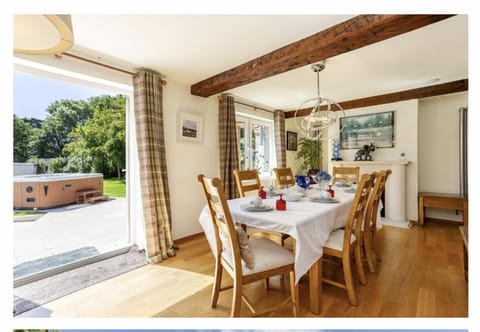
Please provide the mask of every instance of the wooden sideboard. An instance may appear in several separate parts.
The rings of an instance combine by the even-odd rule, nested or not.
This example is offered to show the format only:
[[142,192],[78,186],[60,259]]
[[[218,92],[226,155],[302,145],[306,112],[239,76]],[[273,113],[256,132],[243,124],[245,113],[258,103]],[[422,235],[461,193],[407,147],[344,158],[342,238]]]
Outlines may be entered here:
[[464,225],[467,225],[468,215],[468,200],[465,196],[452,194],[448,194],[425,192],[420,192],[418,195],[418,200],[419,208],[418,206],[419,216],[419,225],[422,226],[424,225],[425,213],[425,207],[431,207],[443,209],[447,209],[461,211],[463,212],[463,221]]

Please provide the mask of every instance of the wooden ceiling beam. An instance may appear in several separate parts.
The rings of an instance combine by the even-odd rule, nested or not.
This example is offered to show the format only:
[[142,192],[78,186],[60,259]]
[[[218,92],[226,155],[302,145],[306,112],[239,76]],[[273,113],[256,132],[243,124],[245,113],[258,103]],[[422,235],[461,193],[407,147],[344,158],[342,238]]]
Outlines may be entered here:
[[313,35],[283,47],[233,68],[191,85],[191,95],[207,97],[250,83],[283,73],[303,66],[323,60],[414,30],[448,18],[455,15],[359,15],[351,19],[326,29]]
[[[396,102],[413,99],[417,99],[441,95],[460,92],[464,91],[468,91],[468,79],[464,79],[436,85],[435,85],[387,94],[374,96],[352,100],[341,102],[339,104],[344,110],[358,108],[366,107]],[[305,109],[298,110],[297,116],[304,116],[309,114],[312,108],[307,108]],[[285,112],[285,118],[293,118],[296,111]]]

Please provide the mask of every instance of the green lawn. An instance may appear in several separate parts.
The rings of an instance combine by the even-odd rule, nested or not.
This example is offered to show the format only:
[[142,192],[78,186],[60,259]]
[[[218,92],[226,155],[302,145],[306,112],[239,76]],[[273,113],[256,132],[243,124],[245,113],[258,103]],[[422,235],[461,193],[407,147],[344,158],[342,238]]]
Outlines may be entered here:
[[13,214],[15,216],[34,215],[39,214],[43,214],[46,212],[37,211],[33,210],[27,210],[25,211],[14,211]]
[[106,195],[112,197],[126,197],[126,184],[124,179],[118,179],[112,178],[110,179],[104,179],[103,186],[104,184],[104,195]]

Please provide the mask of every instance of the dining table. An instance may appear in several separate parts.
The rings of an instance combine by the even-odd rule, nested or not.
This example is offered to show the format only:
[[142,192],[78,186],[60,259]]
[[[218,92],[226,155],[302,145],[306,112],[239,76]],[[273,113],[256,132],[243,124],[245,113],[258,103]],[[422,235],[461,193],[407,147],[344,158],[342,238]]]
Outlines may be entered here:
[[323,247],[328,239],[331,232],[345,226],[350,209],[352,205],[355,192],[349,188],[334,186],[334,201],[321,199],[321,192],[316,184],[306,189],[295,188],[303,196],[296,201],[286,201],[286,210],[276,210],[276,202],[279,196],[270,196],[263,200],[263,205],[271,207],[271,209],[256,209],[251,207],[254,203],[252,196],[227,200],[233,220],[238,223],[255,228],[287,234],[295,240],[295,261],[294,266],[296,282],[297,284],[302,276],[309,274],[309,297],[310,309],[314,314],[319,314],[321,309],[320,299],[322,290],[322,265],[320,260],[323,253]]

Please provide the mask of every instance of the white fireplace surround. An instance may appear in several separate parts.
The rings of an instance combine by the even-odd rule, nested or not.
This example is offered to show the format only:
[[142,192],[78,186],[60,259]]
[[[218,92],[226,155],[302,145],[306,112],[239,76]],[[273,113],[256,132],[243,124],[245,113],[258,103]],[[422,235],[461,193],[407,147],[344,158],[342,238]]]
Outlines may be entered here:
[[342,167],[360,167],[360,174],[369,173],[382,170],[391,169],[392,173],[388,179],[385,190],[385,218],[382,218],[381,222],[382,224],[405,228],[411,228],[411,222],[407,220],[406,215],[406,167],[410,162],[406,160],[399,160],[395,161],[329,161],[329,171],[332,172],[333,166]]

